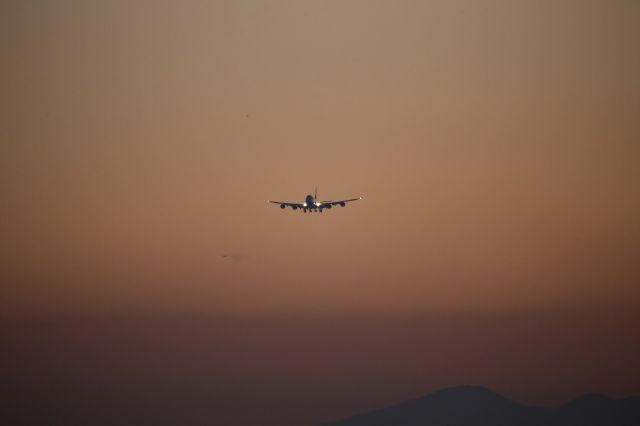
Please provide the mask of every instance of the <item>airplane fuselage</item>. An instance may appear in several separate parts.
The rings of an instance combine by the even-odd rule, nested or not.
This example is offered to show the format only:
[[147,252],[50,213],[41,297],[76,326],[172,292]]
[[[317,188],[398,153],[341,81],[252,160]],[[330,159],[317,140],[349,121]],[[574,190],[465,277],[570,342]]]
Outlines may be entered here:
[[305,201],[303,205],[303,210],[304,212],[309,211],[318,211],[322,212],[324,208],[331,208],[331,205],[320,205],[322,204],[316,201],[313,195],[307,195],[305,199]]
[[314,197],[311,195],[307,195],[305,199],[305,204],[304,202],[305,207],[309,209],[313,209],[316,208],[315,201]]

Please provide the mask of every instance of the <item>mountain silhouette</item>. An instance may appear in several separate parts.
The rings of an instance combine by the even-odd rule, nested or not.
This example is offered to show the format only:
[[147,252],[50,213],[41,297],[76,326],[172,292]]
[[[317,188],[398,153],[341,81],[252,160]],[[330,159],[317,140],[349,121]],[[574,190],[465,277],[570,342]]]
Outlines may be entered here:
[[622,399],[613,399],[597,394],[587,394],[557,408],[546,408],[523,405],[510,400],[488,389],[480,387],[465,386],[444,389],[420,398],[370,412],[357,415],[345,420],[327,423],[324,426],[485,426],[635,426],[640,425],[640,397],[633,397]]

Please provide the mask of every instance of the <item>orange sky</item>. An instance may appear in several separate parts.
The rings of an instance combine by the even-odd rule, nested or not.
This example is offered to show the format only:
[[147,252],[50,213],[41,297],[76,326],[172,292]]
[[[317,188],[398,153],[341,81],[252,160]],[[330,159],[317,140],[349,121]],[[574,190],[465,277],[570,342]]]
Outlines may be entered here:
[[[171,312],[206,313],[465,312],[636,306],[640,303],[640,196],[640,120],[640,4],[636,2],[557,1],[325,2],[68,2],[5,2],[0,8],[1,85],[0,204],[0,308],[5,316]],[[365,196],[349,208],[308,215],[265,204],[266,199],[302,200],[318,184],[320,199]]]

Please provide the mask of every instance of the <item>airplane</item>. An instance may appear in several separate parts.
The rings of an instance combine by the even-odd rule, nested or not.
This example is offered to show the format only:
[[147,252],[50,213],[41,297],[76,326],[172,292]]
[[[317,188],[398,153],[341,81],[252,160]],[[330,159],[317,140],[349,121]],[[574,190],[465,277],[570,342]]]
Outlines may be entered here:
[[334,206],[339,205],[345,208],[346,203],[362,199],[362,197],[334,201],[330,200],[324,201],[317,201],[317,186],[314,195],[307,195],[303,203],[294,203],[268,200],[268,203],[279,204],[281,209],[285,209],[286,207],[290,207],[294,210],[301,209],[305,213],[308,211],[318,212],[322,213],[324,209],[330,209]]

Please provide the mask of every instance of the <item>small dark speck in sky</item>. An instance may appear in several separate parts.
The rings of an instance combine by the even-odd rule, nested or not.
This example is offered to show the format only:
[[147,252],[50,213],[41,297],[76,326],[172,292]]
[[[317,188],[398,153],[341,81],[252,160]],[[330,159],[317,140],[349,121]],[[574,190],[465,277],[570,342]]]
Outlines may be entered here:
[[221,255],[221,259],[226,262],[237,262],[245,259],[245,257],[241,255],[237,254],[233,254],[227,253],[228,254],[223,254]]

